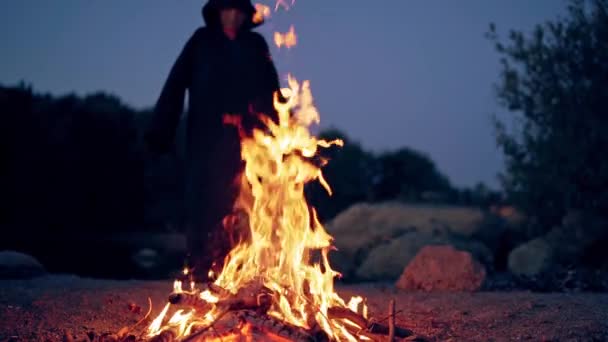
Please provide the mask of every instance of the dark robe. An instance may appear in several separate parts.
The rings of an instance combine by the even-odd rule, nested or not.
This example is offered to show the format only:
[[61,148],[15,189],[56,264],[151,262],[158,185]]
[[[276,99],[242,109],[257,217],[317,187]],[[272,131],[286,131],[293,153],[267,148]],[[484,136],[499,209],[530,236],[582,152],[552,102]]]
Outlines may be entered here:
[[177,126],[182,113],[185,93],[188,89],[188,100],[186,150],[186,177],[185,200],[188,246],[192,264],[196,267],[200,278],[204,276],[212,261],[221,261],[229,249],[221,225],[222,219],[231,212],[238,188],[236,178],[243,169],[240,153],[240,139],[235,126],[223,124],[223,114],[239,114],[247,132],[260,123],[257,119],[258,113],[265,113],[276,119],[276,115],[273,109],[273,93],[279,90],[279,80],[266,43],[263,37],[247,27],[239,32],[235,40],[228,39],[214,19],[213,25],[197,29],[186,44],[171,70],[155,108],[155,117],[145,137],[150,147],[159,151],[168,151],[174,142]]

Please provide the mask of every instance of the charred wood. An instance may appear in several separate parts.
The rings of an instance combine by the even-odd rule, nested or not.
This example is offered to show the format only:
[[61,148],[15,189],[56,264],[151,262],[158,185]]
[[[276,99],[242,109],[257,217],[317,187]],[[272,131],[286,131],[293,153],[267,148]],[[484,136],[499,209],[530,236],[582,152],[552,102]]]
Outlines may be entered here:
[[253,311],[247,310],[239,312],[237,315],[243,323],[248,323],[255,329],[265,334],[273,335],[293,341],[304,342],[322,342],[329,341],[328,336],[320,329],[315,329],[307,330],[307,329],[283,322],[275,318],[265,315],[261,315]]
[[[330,319],[346,319],[354,323],[363,329],[364,329],[373,334],[384,335],[389,335],[389,327],[383,324],[375,322],[369,322],[366,318],[359,314],[347,308],[333,307],[328,309],[328,315]],[[403,338],[408,337],[413,335],[412,331],[408,329],[396,326],[395,327],[395,337]]]
[[171,330],[164,330],[159,334],[153,337],[148,341],[151,342],[171,342],[175,341],[177,336],[175,332]]
[[389,319],[389,325],[388,342],[394,342],[395,340],[395,300],[391,299],[389,303],[389,311],[388,315]]

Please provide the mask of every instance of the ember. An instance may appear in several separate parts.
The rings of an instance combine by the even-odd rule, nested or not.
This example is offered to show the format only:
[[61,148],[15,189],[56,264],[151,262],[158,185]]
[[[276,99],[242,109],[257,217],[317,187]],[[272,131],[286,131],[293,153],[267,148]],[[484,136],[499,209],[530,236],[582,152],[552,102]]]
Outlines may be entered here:
[[[240,125],[239,117],[226,115],[224,122],[238,127],[241,134],[242,159],[247,163],[242,177],[240,193],[235,204],[235,211],[246,213],[246,224],[233,227],[240,239],[226,258],[223,268],[213,283],[205,284],[190,283],[190,290],[183,290],[181,281],[176,281],[169,302],[149,327],[148,332],[151,341],[213,341],[268,340],[273,341],[376,340],[378,335],[402,337],[411,336],[411,331],[370,322],[367,317],[367,308],[362,297],[354,297],[345,302],[334,290],[334,278],[340,274],[331,268],[327,255],[332,248],[332,239],[317,218],[315,211],[307,204],[304,194],[304,185],[317,179],[331,195],[331,189],[323,177],[321,167],[328,162],[317,155],[318,149],[342,144],[341,140],[329,141],[321,140],[311,135],[308,126],[319,123],[319,115],[314,105],[308,80],[301,83],[289,75],[288,80],[289,87],[282,90],[286,103],[279,102],[279,94],[275,94],[274,105],[278,115],[278,123],[260,113],[265,129],[255,129],[252,135],[245,134]],[[296,44],[293,25],[287,35],[275,34],[277,46]],[[189,270],[184,268],[183,275],[188,276]]]

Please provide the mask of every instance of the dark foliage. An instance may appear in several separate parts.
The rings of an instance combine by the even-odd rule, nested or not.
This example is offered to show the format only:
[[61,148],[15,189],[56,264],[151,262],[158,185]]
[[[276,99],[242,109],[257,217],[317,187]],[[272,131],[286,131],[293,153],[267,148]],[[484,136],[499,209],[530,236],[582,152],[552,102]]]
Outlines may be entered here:
[[[324,220],[332,219],[336,214],[354,204],[361,202],[405,201],[412,202],[428,201],[433,202],[447,202],[454,203],[465,197],[459,195],[459,191],[453,188],[447,178],[439,172],[431,159],[425,155],[412,149],[404,148],[377,154],[364,150],[358,143],[351,140],[345,133],[335,129],[329,129],[320,133],[320,137],[327,139],[341,138],[345,143],[343,147],[333,147],[321,153],[330,161],[323,169],[324,175],[332,189],[333,195],[329,196],[319,184],[311,184],[308,189],[308,196],[314,206],[318,211],[319,217]],[[474,191],[468,190],[471,194],[470,205],[474,200]]]
[[502,71],[497,87],[497,96],[502,106],[515,114],[516,120],[513,128],[502,120],[496,119],[497,142],[506,156],[507,167],[502,179],[505,190],[510,200],[538,219],[539,224],[548,229],[560,220],[568,210],[573,209],[599,213],[608,213],[608,160],[604,157],[608,148],[608,114],[608,38],[608,0],[583,1],[570,1],[566,17],[538,26],[528,35],[515,31],[510,32],[507,43],[501,42],[493,24],[488,35],[501,55]]
[[136,113],[124,105],[116,98],[102,93],[80,98],[70,95],[54,99],[49,96],[35,95],[30,88],[22,86],[17,88],[0,88],[1,132],[2,191],[0,195],[3,213],[0,218],[2,225],[29,226],[33,231],[21,230],[25,234],[33,232],[57,232],[86,227],[86,231],[105,230],[120,230],[126,227],[139,227],[143,218],[143,184],[141,176],[143,171],[143,159],[138,147],[138,132],[136,124]]

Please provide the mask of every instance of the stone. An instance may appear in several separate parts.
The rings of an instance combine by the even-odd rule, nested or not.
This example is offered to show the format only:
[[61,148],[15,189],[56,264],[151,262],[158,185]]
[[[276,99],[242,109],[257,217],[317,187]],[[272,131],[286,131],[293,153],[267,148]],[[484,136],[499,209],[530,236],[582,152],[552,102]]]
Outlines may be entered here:
[[522,244],[512,250],[509,255],[508,262],[509,270],[516,275],[531,277],[539,277],[547,273],[554,273],[558,269],[572,265],[600,267],[608,260],[605,256],[605,243],[608,239],[608,223],[604,218],[592,214],[579,211],[571,210],[564,217],[561,225],[554,227],[545,234]]
[[132,257],[132,259],[138,267],[145,269],[151,269],[156,267],[159,263],[159,254],[156,250],[148,248],[144,248],[137,251]]
[[464,292],[469,292],[479,290],[484,282],[486,275],[486,271],[484,266],[474,258],[470,252],[458,250],[452,246],[446,245],[438,245],[436,246],[426,246],[420,250],[414,258],[407,266],[396,284],[397,288],[408,290],[437,291]]
[[46,271],[40,262],[32,256],[22,253],[14,251],[10,251],[0,251],[0,279],[27,279],[42,276],[46,274]]
[[[345,280],[370,280],[389,279],[393,281],[399,277],[408,261],[425,245],[436,243],[446,243],[453,240],[453,236],[457,235],[462,240],[470,240],[472,236],[486,222],[484,213],[480,209],[464,207],[435,205],[419,205],[399,203],[365,204],[361,203],[353,206],[336,216],[327,226],[328,232],[333,236],[337,251],[330,253],[330,262],[333,268],[343,274]],[[392,257],[385,252],[387,248],[393,250],[400,257]],[[384,266],[378,268],[379,263]],[[421,234],[415,236],[410,234]]]
[[419,250],[425,246],[440,242],[440,238],[435,237],[429,234],[421,233],[409,233],[391,240],[389,242],[376,246],[369,253],[361,265],[356,271],[356,275],[357,279],[367,281],[389,280],[393,281],[399,277],[408,263],[415,257]]
[[454,247],[459,250],[470,252],[474,257],[485,265],[492,265],[493,259],[491,251],[483,244],[477,241],[472,240],[453,235],[440,235],[438,236],[426,233],[411,232],[403,235],[377,246],[371,250],[364,261],[356,272],[357,279],[368,281],[395,281],[402,274],[404,269],[409,263],[423,247],[431,245],[449,245]]
[[548,269],[551,265],[553,256],[553,252],[552,248],[546,239],[540,237],[527,242],[517,247],[509,254],[508,261],[508,267],[510,272],[519,276],[535,276]]

